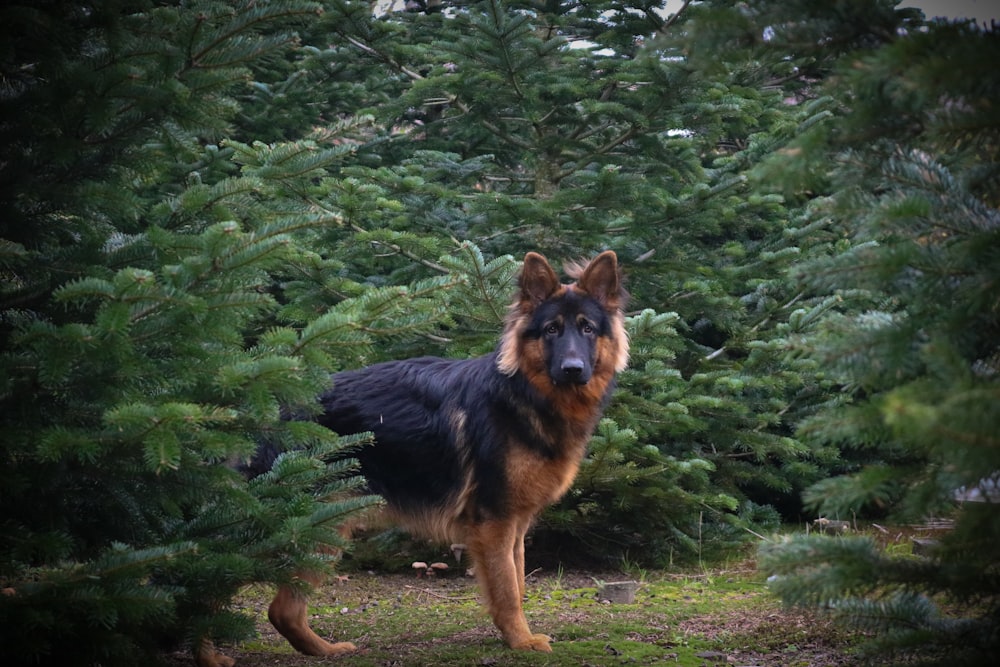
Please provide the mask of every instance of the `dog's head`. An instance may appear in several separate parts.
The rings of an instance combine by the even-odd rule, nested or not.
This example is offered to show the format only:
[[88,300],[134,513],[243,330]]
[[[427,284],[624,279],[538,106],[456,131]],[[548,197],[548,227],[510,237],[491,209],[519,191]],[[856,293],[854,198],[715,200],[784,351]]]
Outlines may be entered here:
[[589,262],[566,266],[566,272],[575,282],[563,285],[544,256],[531,252],[526,255],[519,283],[520,291],[508,315],[497,363],[499,370],[506,374],[525,373],[534,384],[540,382],[543,374],[551,385],[586,385],[598,375],[603,385],[628,364],[628,343],[622,310],[627,300],[615,253],[606,250]]

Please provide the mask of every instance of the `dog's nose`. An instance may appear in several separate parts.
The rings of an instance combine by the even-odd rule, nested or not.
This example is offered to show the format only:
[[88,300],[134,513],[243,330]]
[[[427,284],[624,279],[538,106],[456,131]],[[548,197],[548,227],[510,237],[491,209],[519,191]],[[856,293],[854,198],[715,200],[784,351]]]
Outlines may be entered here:
[[569,358],[562,361],[561,369],[567,378],[574,380],[578,379],[583,375],[584,367],[584,363],[582,359],[576,358]]

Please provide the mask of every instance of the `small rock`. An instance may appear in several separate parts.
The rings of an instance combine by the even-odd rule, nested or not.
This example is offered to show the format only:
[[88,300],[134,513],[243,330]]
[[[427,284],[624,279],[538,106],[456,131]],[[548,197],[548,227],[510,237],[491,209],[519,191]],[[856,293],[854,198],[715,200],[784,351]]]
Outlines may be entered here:
[[631,604],[635,602],[635,594],[638,587],[638,583],[633,581],[622,581],[620,582],[611,582],[601,585],[598,595],[599,599],[613,603],[626,604]]

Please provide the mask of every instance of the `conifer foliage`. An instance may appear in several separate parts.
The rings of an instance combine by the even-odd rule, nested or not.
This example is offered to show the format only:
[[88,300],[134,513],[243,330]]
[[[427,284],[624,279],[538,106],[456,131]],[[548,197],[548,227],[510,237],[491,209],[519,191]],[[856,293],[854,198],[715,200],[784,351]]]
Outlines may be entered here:
[[[954,517],[954,524],[925,557],[893,558],[866,538],[801,537],[765,548],[763,566],[774,575],[774,587],[787,601],[824,606],[846,621],[875,632],[873,647],[893,651],[901,661],[916,655],[931,664],[986,664],[1000,649],[1000,587],[996,546],[1000,537],[997,484],[1000,467],[1000,349],[997,344],[1000,327],[1000,224],[997,156],[1000,152],[1000,78],[992,64],[1000,55],[1000,35],[996,30],[961,23],[932,25],[869,54],[852,58],[828,90],[843,101],[845,114],[832,134],[815,127],[799,144],[810,146],[801,159],[814,160],[823,146],[831,152],[829,223],[849,233],[848,240],[796,269],[802,282],[812,289],[837,295],[854,308],[831,313],[804,344],[840,387],[826,408],[800,425],[803,439],[834,444],[844,452],[843,474],[820,481],[807,490],[806,501],[826,517],[880,516],[897,523],[922,523],[930,517]],[[816,142],[815,132],[825,133],[829,140]]]
[[[437,315],[429,296],[443,281],[355,298],[326,298],[327,312],[303,324],[281,293],[282,276],[300,277],[296,289],[321,296],[322,285],[300,279],[315,274],[327,259],[302,244],[343,223],[338,213],[308,205],[317,177],[348,151],[299,142],[281,148],[220,142],[238,106],[233,96],[263,60],[294,41],[291,26],[317,14],[312,3],[187,3],[176,6],[95,2],[4,8],[2,180],[2,411],[0,612],[5,658],[26,664],[120,664],[180,642],[205,651],[211,641],[245,637],[253,628],[251,619],[227,612],[233,594],[248,582],[292,582],[297,572],[324,569],[343,544],[335,528],[351,513],[375,501],[352,492],[362,484],[347,455],[364,437],[341,438],[312,424],[280,421],[282,407],[306,408],[327,384],[327,372],[366,350],[381,328],[418,328]],[[262,436],[297,450],[280,458],[271,472],[248,483],[235,468],[252,454]],[[407,322],[389,322],[405,303],[412,307]]]

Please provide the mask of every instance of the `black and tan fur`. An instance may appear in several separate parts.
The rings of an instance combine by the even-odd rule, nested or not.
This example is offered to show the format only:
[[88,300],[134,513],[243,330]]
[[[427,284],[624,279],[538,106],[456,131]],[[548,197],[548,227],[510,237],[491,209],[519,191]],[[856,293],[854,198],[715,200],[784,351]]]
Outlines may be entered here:
[[[463,361],[428,357],[383,363],[334,375],[331,389],[320,398],[324,410],[318,421],[339,434],[373,431],[376,444],[357,453],[371,490],[384,496],[391,517],[414,534],[446,542],[463,542],[472,559],[486,607],[510,648],[550,652],[550,637],[530,631],[523,612],[525,535],[539,511],[560,498],[572,484],[589,440],[614,387],[615,374],[627,365],[628,347],[622,312],[626,298],[615,253],[608,250],[587,263],[566,268],[574,283],[562,284],[545,258],[535,252],[526,254],[517,296],[508,313],[502,337],[495,353]],[[292,587],[281,587],[269,610],[269,619],[297,650],[310,655],[331,655],[355,649],[350,642],[328,643],[307,626],[306,599]]]

